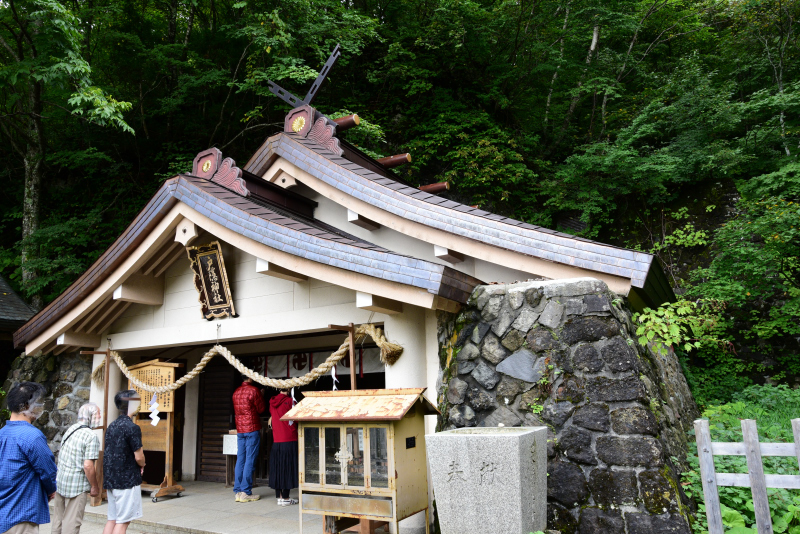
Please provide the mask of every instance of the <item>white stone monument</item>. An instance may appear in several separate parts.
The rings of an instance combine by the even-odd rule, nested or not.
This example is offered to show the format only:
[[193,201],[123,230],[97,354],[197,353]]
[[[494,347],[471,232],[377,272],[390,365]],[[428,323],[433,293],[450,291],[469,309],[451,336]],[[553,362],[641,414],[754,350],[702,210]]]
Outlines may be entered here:
[[547,481],[546,427],[500,427],[496,428],[462,428],[425,436],[436,506],[442,534],[484,534],[488,532],[499,534],[529,534],[546,528]]

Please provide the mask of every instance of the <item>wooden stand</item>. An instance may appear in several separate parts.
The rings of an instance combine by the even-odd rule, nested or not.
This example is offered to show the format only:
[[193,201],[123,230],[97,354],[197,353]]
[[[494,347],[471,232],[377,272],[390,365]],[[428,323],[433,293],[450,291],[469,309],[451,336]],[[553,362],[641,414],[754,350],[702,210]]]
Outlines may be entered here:
[[[175,406],[175,392],[171,391],[157,396],[159,411],[166,414],[166,420],[162,419],[157,426],[152,426],[149,416],[143,420],[138,419],[134,421],[142,430],[143,450],[148,451],[159,451],[165,453],[165,475],[163,480],[159,485],[143,483],[141,487],[142,491],[149,491],[152,501],[156,502],[159,497],[175,494],[179,497],[186,488],[174,482],[173,458],[174,454]],[[140,381],[153,385],[169,384],[175,381],[176,369],[184,366],[183,364],[153,360],[129,367]],[[130,382],[128,388],[137,390],[142,398],[142,408],[139,413],[146,413],[150,412],[149,401],[153,394],[144,391],[140,391]]]

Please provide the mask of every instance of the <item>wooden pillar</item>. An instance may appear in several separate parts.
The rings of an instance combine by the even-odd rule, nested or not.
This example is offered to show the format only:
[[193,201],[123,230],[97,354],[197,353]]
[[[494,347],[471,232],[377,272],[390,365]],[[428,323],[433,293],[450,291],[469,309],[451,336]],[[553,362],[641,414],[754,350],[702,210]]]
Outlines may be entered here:
[[355,351],[354,334],[355,328],[353,322],[346,326],[329,324],[328,329],[346,331],[349,335],[349,360],[350,364],[351,390],[356,390],[356,378]]
[[105,440],[106,430],[108,426],[108,412],[109,390],[110,352],[110,348],[105,351],[81,351],[80,355],[92,355],[101,354],[105,355],[104,366],[104,401],[102,411],[102,421],[103,419],[102,429],[101,450],[95,465],[96,469],[96,478],[101,491],[98,496],[90,498],[90,506],[99,506],[102,504],[104,492],[103,487],[103,462],[105,446]]

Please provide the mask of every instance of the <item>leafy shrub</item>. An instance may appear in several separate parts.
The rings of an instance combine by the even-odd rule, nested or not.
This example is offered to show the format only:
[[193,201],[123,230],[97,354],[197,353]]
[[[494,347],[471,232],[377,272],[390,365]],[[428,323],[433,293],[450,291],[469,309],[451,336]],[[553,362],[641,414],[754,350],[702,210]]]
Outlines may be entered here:
[[[756,419],[761,442],[794,442],[790,419],[800,417],[800,390],[793,390],[786,386],[754,385],[734,394],[732,402],[707,408],[703,413],[703,418],[708,418],[712,442],[742,442],[741,419]],[[755,519],[750,488],[728,487],[719,487],[719,495],[727,534],[755,534]],[[800,490],[767,489],[774,533],[800,534]],[[695,534],[707,533],[708,529],[694,431],[689,431],[690,450],[688,460],[690,469],[682,475],[682,484],[687,495],[696,499],[698,503],[698,513],[692,528]],[[798,474],[797,458],[792,457],[763,457],[765,474]],[[747,473],[746,459],[742,456],[714,456],[715,466],[718,473]]]

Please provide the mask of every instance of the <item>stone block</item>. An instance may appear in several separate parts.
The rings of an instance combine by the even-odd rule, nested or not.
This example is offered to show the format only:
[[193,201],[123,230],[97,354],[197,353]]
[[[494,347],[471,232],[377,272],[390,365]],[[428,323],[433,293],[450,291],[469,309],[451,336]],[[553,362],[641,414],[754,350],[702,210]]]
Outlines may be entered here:
[[[548,526],[553,528],[556,534],[574,534],[577,529],[577,522],[568,509],[552,501],[548,502],[547,517],[547,522]],[[550,534],[551,531],[546,531],[546,534]]]
[[585,501],[589,494],[586,479],[580,466],[570,462],[561,460],[557,460],[548,464],[548,477],[547,494],[548,498],[556,501],[568,508],[579,506]]
[[621,336],[614,336],[601,350],[602,358],[605,362],[609,370],[613,372],[622,372],[637,369],[637,356],[634,351]]
[[475,426],[476,422],[475,412],[467,405],[458,405],[450,409],[449,420],[450,423],[457,427],[470,427]]
[[523,391],[525,386],[522,381],[508,376],[503,376],[495,388],[495,392],[498,398],[506,399],[510,401]]
[[637,407],[621,408],[610,413],[612,427],[617,434],[646,434],[654,436],[658,435],[658,426],[655,417],[650,411],[643,407]]
[[537,362],[537,357],[530,351],[526,349],[521,349],[508,357],[498,364],[496,370],[499,372],[517,379],[532,383],[537,382],[543,374],[541,366],[537,369],[535,369]]
[[608,432],[610,427],[609,414],[609,409],[607,405],[599,403],[591,403],[583,406],[576,410],[573,416],[572,422],[576,425],[592,430],[603,432]]
[[539,304],[543,295],[542,289],[537,287],[533,287],[525,291],[525,297],[527,302],[531,307],[536,308]]
[[53,397],[59,397],[71,393],[73,388],[72,385],[64,382],[60,382],[56,384],[56,385],[53,391]]
[[[621,513],[617,510],[604,510],[597,508],[586,508],[581,511],[578,529],[578,534],[625,534],[625,528]],[[651,532],[648,534],[655,534]]]
[[506,308],[502,308],[499,313],[492,326],[492,331],[499,337],[503,337],[516,318],[516,314],[511,310]]
[[486,389],[489,390],[493,389],[500,379],[500,375],[490,366],[481,359],[474,370],[472,371],[471,376],[482,386]]
[[569,298],[564,301],[566,315],[578,315],[584,313],[585,306],[582,298]]
[[511,327],[522,332],[528,332],[538,319],[540,314],[530,309],[525,308],[520,313],[512,324]]
[[505,296],[497,295],[490,298],[487,303],[483,308],[481,314],[482,319],[487,322],[493,321],[497,318],[501,308]]
[[486,334],[491,328],[491,323],[481,323],[474,327],[471,338],[472,342],[477,345],[482,341]]
[[552,332],[545,328],[540,326],[528,332],[527,337],[528,347],[535,352],[541,352],[560,349],[564,346],[556,340]]
[[74,382],[76,378],[77,374],[75,371],[62,371],[59,378],[61,381],[68,382]]
[[559,448],[563,451],[567,457],[577,462],[589,465],[596,465],[597,461],[592,446],[592,434],[586,430],[574,426],[570,426],[563,431],[558,443]]
[[521,348],[525,341],[524,335],[518,330],[511,328],[502,340],[501,344],[510,351],[513,352]]
[[579,345],[574,351],[572,361],[574,368],[579,371],[591,373],[596,373],[602,370],[604,363],[596,349],[591,345]]
[[679,515],[676,514],[664,516],[653,516],[642,513],[626,513],[626,522],[628,526],[628,534],[690,534],[690,529],[685,519]]
[[538,319],[538,323],[552,329],[557,328],[561,323],[563,319],[565,311],[565,306],[556,300],[550,300],[541,314]]
[[61,410],[65,409],[69,404],[70,400],[67,396],[63,396],[57,400],[55,407],[56,409]]
[[88,401],[90,397],[90,389],[88,388],[78,388],[75,393],[76,397],[77,397],[85,401]]
[[84,372],[79,375],[77,379],[76,386],[83,387],[91,387],[91,372]]
[[596,441],[597,456],[604,462],[610,465],[627,466],[638,466],[653,467],[663,465],[662,446],[659,440],[651,437],[631,437],[599,436]]
[[522,425],[522,420],[516,413],[504,406],[499,406],[484,419],[478,426],[490,428],[497,427],[512,427]]
[[583,379],[572,376],[567,376],[556,390],[555,398],[559,400],[567,400],[577,404],[582,403],[585,399],[585,388]]
[[657,514],[665,513],[673,509],[678,507],[678,498],[675,494],[673,487],[670,483],[659,470],[644,470],[638,474],[641,498],[647,510],[652,513]]
[[482,287],[480,293],[476,293],[475,300],[475,304],[478,310],[482,310],[486,305],[491,297],[491,295],[487,292]]
[[517,310],[524,304],[525,300],[525,287],[514,287],[508,291],[507,296],[507,301],[509,305],[513,310]]
[[589,488],[596,504],[603,506],[635,505],[638,497],[638,490],[636,476],[636,472],[626,470],[594,469],[590,475],[589,480]]
[[490,524],[492,531],[507,534],[527,534],[546,528],[547,492],[546,439],[547,431],[544,427],[526,428],[459,429],[425,436],[432,483],[437,502],[437,509],[442,534],[462,534],[479,531]]
[[478,387],[471,387],[466,390],[466,396],[468,404],[476,411],[483,411],[495,408],[497,404],[493,395]]
[[563,328],[560,339],[564,342],[570,345],[580,342],[593,342],[612,337],[620,332],[619,325],[612,319],[595,316],[579,316],[568,319]]
[[471,343],[466,343],[463,347],[457,354],[457,361],[461,362],[462,361],[473,360],[477,358],[480,354],[479,349],[475,345]]
[[611,312],[611,305],[607,296],[603,295],[587,295],[582,298],[586,307],[584,313],[596,313]]
[[557,351],[552,351],[548,354],[551,364],[564,373],[573,374],[574,370],[568,350],[555,350]]
[[545,403],[544,408],[540,415],[541,418],[557,428],[561,428],[573,413],[575,409],[574,405],[570,401],[556,402],[549,401]]
[[470,374],[475,368],[477,364],[473,361],[466,361],[462,362],[458,362],[457,371],[458,375]]
[[588,399],[593,402],[598,401],[614,402],[629,401],[646,400],[646,395],[643,384],[637,377],[631,376],[616,380],[603,377],[587,378],[586,390]]
[[500,342],[500,341],[494,334],[490,334],[485,339],[481,351],[481,356],[485,359],[495,364],[502,362],[509,354],[509,352]]
[[451,404],[460,404],[464,402],[466,391],[467,393],[468,383],[457,378],[454,378],[449,381],[447,392],[447,401]]
[[558,296],[569,297],[573,297],[591,294],[604,293],[608,291],[607,285],[602,281],[592,278],[587,277],[585,278],[540,282],[544,295],[548,297],[554,297]]

